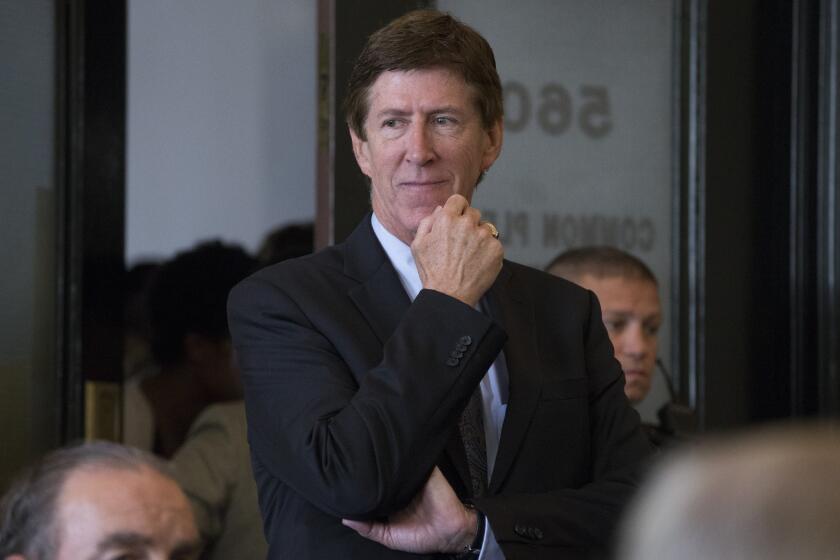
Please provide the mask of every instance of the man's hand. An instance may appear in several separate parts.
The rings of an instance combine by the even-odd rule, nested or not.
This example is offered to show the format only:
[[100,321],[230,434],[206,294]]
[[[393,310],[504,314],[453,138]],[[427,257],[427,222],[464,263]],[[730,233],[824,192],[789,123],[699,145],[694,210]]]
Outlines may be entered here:
[[456,298],[471,306],[475,306],[480,298],[492,284],[501,269],[504,252],[501,243],[492,236],[489,229],[480,225],[480,212],[470,206],[464,197],[456,194],[451,196],[446,203],[421,221],[411,247],[423,287],[441,292]]
[[439,469],[435,466],[429,479],[420,492],[405,509],[389,517],[388,522],[371,522],[343,520],[343,524],[355,530],[362,536],[392,549],[415,553],[459,553],[474,540],[478,529],[478,520],[477,513],[462,504]]

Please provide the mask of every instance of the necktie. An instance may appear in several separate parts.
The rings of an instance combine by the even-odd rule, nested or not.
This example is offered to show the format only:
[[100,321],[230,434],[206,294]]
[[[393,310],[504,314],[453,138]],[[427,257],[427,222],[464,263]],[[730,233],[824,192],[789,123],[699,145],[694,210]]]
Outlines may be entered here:
[[460,418],[459,429],[464,445],[469,468],[473,497],[480,497],[485,493],[487,486],[487,456],[482,408],[481,388],[477,386]]

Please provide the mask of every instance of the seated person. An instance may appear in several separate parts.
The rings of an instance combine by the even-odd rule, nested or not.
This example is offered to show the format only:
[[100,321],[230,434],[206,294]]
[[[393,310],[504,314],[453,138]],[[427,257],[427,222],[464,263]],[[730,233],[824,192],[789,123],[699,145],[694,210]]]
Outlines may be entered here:
[[183,442],[194,420],[210,404],[242,399],[240,373],[234,362],[226,316],[226,301],[228,293],[235,284],[256,269],[258,263],[240,247],[208,241],[180,254],[163,265],[153,279],[149,294],[149,306],[152,335],[152,353],[159,367],[158,372],[126,386],[126,411],[134,416],[125,422],[146,424],[144,442],[126,441],[131,444],[147,448],[166,458],[170,458]]
[[765,428],[758,432],[748,432],[717,441],[709,440],[678,449],[661,464],[626,517],[619,557],[623,560],[705,560],[709,559],[768,560],[826,560],[840,557],[840,438],[836,426],[801,425]]
[[112,443],[96,442],[57,450],[47,455],[13,484],[0,503],[0,560],[63,560],[129,558],[165,558],[171,560],[189,560],[198,558],[200,551],[198,535],[188,501],[165,467],[154,457],[140,450]]
[[184,443],[172,459],[176,477],[191,503],[200,535],[205,545],[203,559],[265,560],[267,551],[258,504],[257,491],[251,468],[247,436],[244,404],[242,400],[216,404],[207,407],[194,423]]
[[[657,280],[647,265],[633,255],[612,247],[585,247],[567,250],[556,257],[546,268],[548,272],[573,282],[595,293],[601,305],[603,320],[614,349],[615,357],[620,363],[625,375],[625,394],[632,404],[638,404],[648,395],[657,363],[658,333],[662,321],[662,317]],[[659,410],[660,425],[647,424],[643,427],[653,443],[660,446],[672,443],[675,434],[668,418],[667,405]]]
[[[268,552],[258,505],[256,485],[252,474],[247,436],[244,401],[237,400],[208,406],[193,423],[185,442],[176,453],[172,461],[177,478],[192,504],[198,528],[205,545],[203,559],[264,560]],[[265,266],[311,253],[313,249],[313,227],[311,223],[281,226],[266,236],[259,252],[260,265]]]

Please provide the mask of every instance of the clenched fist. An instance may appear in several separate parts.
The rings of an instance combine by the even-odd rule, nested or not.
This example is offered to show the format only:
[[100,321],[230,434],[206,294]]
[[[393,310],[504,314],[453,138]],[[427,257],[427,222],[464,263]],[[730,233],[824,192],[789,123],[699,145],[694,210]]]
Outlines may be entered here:
[[441,292],[456,298],[473,307],[492,284],[501,269],[504,251],[500,242],[492,236],[489,229],[480,225],[480,212],[469,206],[469,202],[461,195],[456,194],[449,197],[445,204],[421,221],[411,247],[423,287]]

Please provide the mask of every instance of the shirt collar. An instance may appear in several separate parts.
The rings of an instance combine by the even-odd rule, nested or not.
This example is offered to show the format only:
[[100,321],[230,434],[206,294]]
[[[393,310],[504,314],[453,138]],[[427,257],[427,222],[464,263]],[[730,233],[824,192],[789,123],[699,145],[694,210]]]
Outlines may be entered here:
[[396,270],[403,286],[410,299],[414,300],[421,289],[422,285],[410,247],[391,233],[383,226],[374,213],[372,213],[371,223],[375,235],[385,251],[391,263]]

